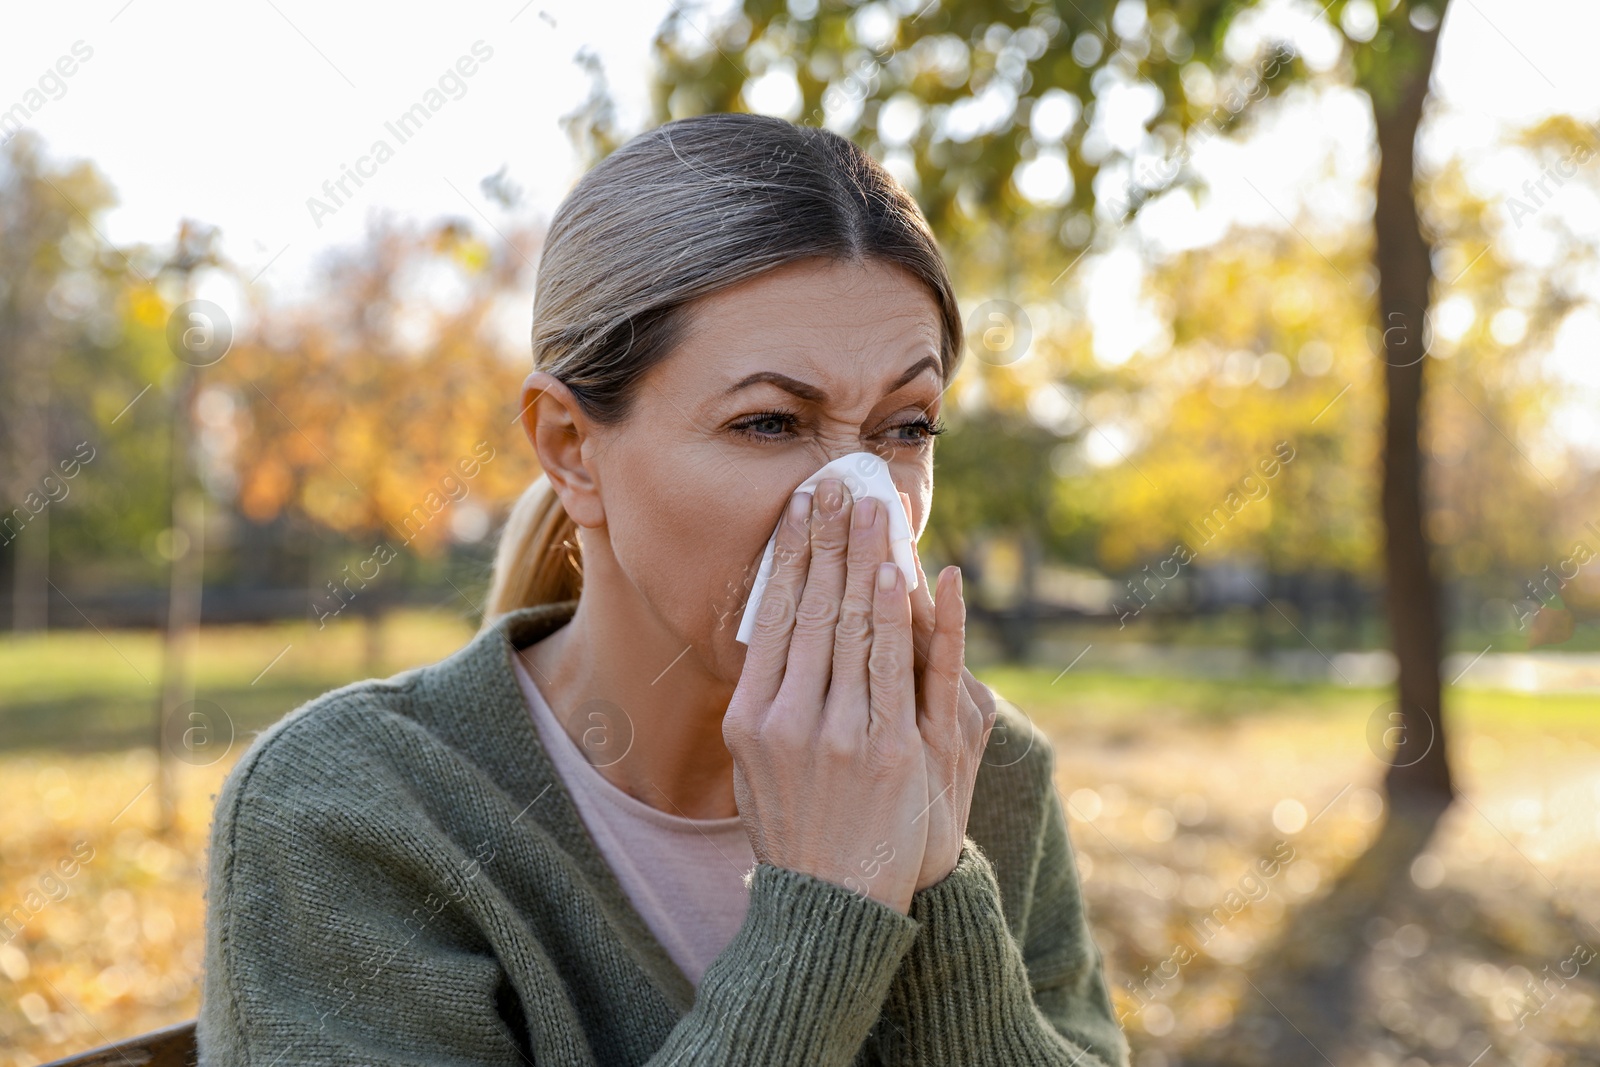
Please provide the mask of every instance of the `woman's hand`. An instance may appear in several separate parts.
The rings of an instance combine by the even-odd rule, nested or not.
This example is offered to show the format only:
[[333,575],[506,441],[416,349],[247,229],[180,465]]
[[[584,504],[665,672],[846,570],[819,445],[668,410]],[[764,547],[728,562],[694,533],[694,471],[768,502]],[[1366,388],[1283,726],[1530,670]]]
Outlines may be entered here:
[[965,605],[959,568],[950,565],[940,572],[937,588],[932,591],[917,555],[919,585],[911,592],[917,689],[918,727],[924,743],[929,791],[927,844],[916,888],[923,889],[940,881],[954,869],[964,840],[977,769],[982,759],[996,713],[995,696],[964,667]]
[[741,676],[723,721],[724,740],[733,758],[735,798],[757,859],[843,885],[905,913],[922,876],[930,820],[928,769],[940,762],[927,757],[916,711],[911,608],[904,578],[889,560],[888,523],[881,504],[868,498],[853,504],[840,481],[828,478],[814,496],[797,492],[790,502],[775,545],[773,573],[764,594]]

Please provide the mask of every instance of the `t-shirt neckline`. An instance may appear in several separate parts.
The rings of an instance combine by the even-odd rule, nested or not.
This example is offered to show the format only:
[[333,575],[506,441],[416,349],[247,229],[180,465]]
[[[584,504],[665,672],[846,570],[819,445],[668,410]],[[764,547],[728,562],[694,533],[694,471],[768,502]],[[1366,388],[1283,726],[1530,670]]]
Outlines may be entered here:
[[513,647],[513,661],[529,712],[542,738],[547,732],[557,736],[546,742],[546,749],[560,748],[560,752],[549,752],[559,772],[571,767],[574,773],[582,775],[594,785],[591,792],[633,818],[649,822],[665,830],[678,833],[717,834],[743,828],[740,815],[698,819],[661,810],[641,800],[614,784],[588,758],[567,732],[542,692],[523,658],[524,648]]

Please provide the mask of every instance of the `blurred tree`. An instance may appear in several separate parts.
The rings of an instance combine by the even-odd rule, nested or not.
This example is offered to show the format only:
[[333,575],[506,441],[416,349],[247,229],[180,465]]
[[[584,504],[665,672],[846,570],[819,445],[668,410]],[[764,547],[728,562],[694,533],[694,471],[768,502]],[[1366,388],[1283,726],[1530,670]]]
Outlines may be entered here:
[[[1378,271],[1378,313],[1386,397],[1381,500],[1385,545],[1388,612],[1398,669],[1399,720],[1408,737],[1428,740],[1426,753],[1417,760],[1395,759],[1385,782],[1392,806],[1407,809],[1399,818],[1416,818],[1415,848],[1420,849],[1454,793],[1443,718],[1440,667],[1443,639],[1438,580],[1425,525],[1423,456],[1420,443],[1427,328],[1433,285],[1432,247],[1420,224],[1416,203],[1415,142],[1427,99],[1440,22],[1448,0],[1380,13],[1368,37],[1365,21],[1351,48],[1357,84],[1368,93],[1375,121],[1378,156],[1374,218],[1374,263]],[[1334,17],[1352,5],[1344,0]]]
[[304,308],[259,310],[253,317],[262,324],[221,366],[234,397],[239,431],[238,507],[257,523],[286,512],[337,532],[364,546],[363,558],[329,572],[310,610],[321,623],[351,604],[367,623],[367,670],[376,671],[381,620],[408,547],[417,557],[432,558],[453,541],[478,539],[486,532],[490,502],[518,494],[532,475],[525,452],[508,457],[498,448],[511,426],[526,369],[521,353],[508,354],[495,331],[506,300],[531,262],[532,236],[516,233],[496,250],[461,222],[446,221],[418,230],[377,222],[361,247],[338,254],[326,265],[324,299]]
[[[1454,159],[1429,178],[1418,203],[1436,236],[1436,257],[1447,284],[1438,287],[1426,338],[1431,389],[1422,439],[1430,473],[1426,506],[1427,531],[1457,586],[1457,599],[1465,606],[1484,605],[1479,618],[1463,620],[1491,634],[1498,649],[1521,647],[1525,635],[1509,602],[1528,596],[1527,585],[1548,565],[1568,555],[1575,535],[1585,535],[1597,550],[1600,542],[1582,526],[1600,512],[1600,470],[1553,430],[1569,391],[1553,373],[1548,358],[1563,330],[1596,312],[1584,280],[1600,252],[1600,241],[1591,233],[1574,232],[1566,212],[1549,212],[1551,258],[1547,262],[1509,254],[1501,239],[1506,203],[1490,204],[1472,191],[1463,162]],[[1563,117],[1541,122],[1517,137],[1534,151],[1527,165],[1531,174],[1582,146],[1600,149],[1588,127]],[[1600,204],[1600,179],[1586,170],[1574,179]]]
[[[1371,249],[1371,233],[1359,227],[1336,241],[1321,235],[1318,249],[1283,231],[1232,232],[1222,241],[1153,263],[1147,286],[1157,312],[1172,328],[1171,348],[1137,355],[1127,365],[1139,378],[1137,473],[1119,464],[1084,471],[1057,486],[1056,525],[1094,530],[1099,564],[1115,573],[1170,554],[1180,543],[1194,552],[1197,569],[1217,555],[1246,554],[1264,558],[1269,576],[1331,569],[1381,581],[1380,517],[1365,505],[1379,492],[1383,382],[1373,371],[1370,305],[1342,276],[1358,277]],[[1536,269],[1510,259],[1492,240],[1491,206],[1467,187],[1460,162],[1452,162],[1422,188],[1448,282],[1437,291],[1443,308],[1427,332],[1429,371],[1437,384],[1429,396],[1423,443],[1434,469],[1426,501],[1427,530],[1466,604],[1498,597],[1499,611],[1482,628],[1502,631],[1514,622],[1505,598],[1569,544],[1558,538],[1566,496],[1510,440],[1533,441],[1560,395],[1538,358],[1580,300],[1563,273]],[[1268,491],[1212,539],[1202,521],[1278,441],[1289,441],[1297,456],[1282,477],[1256,478]],[[1280,605],[1308,635],[1314,630],[1288,603]],[[1558,453],[1552,474],[1579,466]]]
[[[1137,356],[1131,361],[1147,383],[1139,423],[1138,465],[1149,481],[1110,466],[1083,477],[1100,483],[1106,522],[1099,556],[1110,569],[1122,569],[1184,543],[1202,567],[1211,556],[1243,551],[1264,557],[1272,574],[1331,567],[1360,572],[1371,569],[1377,537],[1375,518],[1363,504],[1375,493],[1375,431],[1381,398],[1373,387],[1363,301],[1324,265],[1321,254],[1293,235],[1275,231],[1234,232],[1216,245],[1190,251],[1156,265],[1148,285],[1173,336],[1170,350]],[[1329,253],[1344,270],[1358,273],[1365,250],[1357,234],[1344,248]],[[1251,501],[1233,520],[1216,518],[1216,508],[1230,490]]]
[[[1027,658],[1038,627],[1037,574],[1046,557],[1069,558],[1086,546],[1083,529],[1051,521],[1057,459],[1091,432],[1079,407],[1085,396],[1127,395],[1136,381],[1125,369],[1098,367],[1090,353],[1091,338],[1083,315],[1061,315],[1046,307],[1034,307],[1037,323],[1023,309],[1003,299],[982,306],[969,323],[968,347],[975,353],[949,394],[950,434],[941,438],[935,454],[937,491],[926,533],[942,558],[956,562],[975,579],[967,598],[973,619],[992,623],[1002,655],[1018,661]],[[1015,582],[991,583],[984,556],[996,552],[1020,562]],[[1098,523],[1098,513],[1086,525]]]
[[219,230],[182,220],[170,254],[161,266],[162,278],[175,293],[176,305],[167,324],[166,339],[176,367],[168,411],[169,476],[167,498],[171,522],[167,532],[169,547],[168,605],[163,630],[161,688],[154,712],[157,761],[158,832],[169,836],[175,828],[176,801],[173,792],[171,759],[207,744],[217,723],[193,704],[192,650],[201,618],[205,548],[205,497],[196,475],[194,459],[194,413],[200,370],[224,357],[231,342],[231,326],[204,305],[192,305],[195,272],[223,265],[218,249]]
[[86,451],[62,443],[83,425],[64,425],[50,416],[58,401],[52,384],[58,352],[72,345],[83,326],[75,320],[95,299],[96,281],[88,275],[83,230],[115,199],[107,183],[91,164],[81,162],[61,169],[46,162],[40,140],[31,130],[11,137],[0,157],[0,362],[0,496],[6,510],[0,518],[0,543],[9,549],[11,625],[16,632],[43,629],[47,624],[52,505],[70,494],[67,463],[75,476],[86,458],[92,463],[93,442]]

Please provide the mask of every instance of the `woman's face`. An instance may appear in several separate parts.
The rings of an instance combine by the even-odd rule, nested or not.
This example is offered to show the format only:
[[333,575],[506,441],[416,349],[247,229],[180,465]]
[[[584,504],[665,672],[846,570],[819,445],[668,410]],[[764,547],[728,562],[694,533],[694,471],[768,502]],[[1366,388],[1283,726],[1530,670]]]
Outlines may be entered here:
[[824,463],[855,451],[872,451],[886,460],[898,489],[910,497],[912,534],[921,532],[932,494],[932,434],[942,396],[939,308],[925,286],[893,264],[807,260],[780,268],[700,301],[681,345],[644,377],[627,419],[598,433],[592,462],[606,519],[603,532],[619,567],[665,626],[697,651],[708,671],[732,685],[741,673],[745,649],[734,637],[761,554],[794,488]]

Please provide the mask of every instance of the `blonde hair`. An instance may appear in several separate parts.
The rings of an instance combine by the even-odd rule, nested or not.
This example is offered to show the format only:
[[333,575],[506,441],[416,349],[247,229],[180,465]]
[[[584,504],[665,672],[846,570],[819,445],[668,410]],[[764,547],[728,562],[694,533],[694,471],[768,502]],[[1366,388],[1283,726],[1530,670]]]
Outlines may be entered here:
[[[874,260],[898,265],[927,286],[940,309],[942,375],[949,382],[960,356],[961,320],[953,288],[934,236],[915,201],[879,163],[845,136],[766,115],[719,113],[675,120],[635,136],[586,173],[565,197],[552,220],[538,263],[532,333],[534,364],[566,384],[587,416],[604,425],[625,419],[642,376],[671,352],[683,335],[694,301],[791,262],[816,257],[847,261]],[[578,531],[543,474],[516,500],[499,535],[484,622],[521,608],[578,598],[583,587]]]

